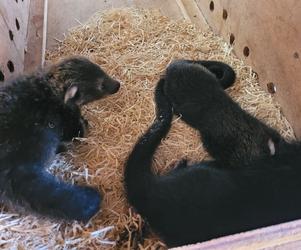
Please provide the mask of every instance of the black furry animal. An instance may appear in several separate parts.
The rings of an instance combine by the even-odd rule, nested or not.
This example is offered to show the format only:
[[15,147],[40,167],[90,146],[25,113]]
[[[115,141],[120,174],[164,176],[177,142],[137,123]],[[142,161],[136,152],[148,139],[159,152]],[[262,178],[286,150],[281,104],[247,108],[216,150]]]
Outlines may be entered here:
[[223,89],[226,89],[233,85],[235,81],[236,77],[236,75],[232,67],[225,63],[219,61],[205,60],[182,60],[182,63],[186,63],[197,64],[202,66],[214,74],[219,81]]
[[52,66],[45,72],[46,76],[45,76],[56,91],[57,94],[64,98],[65,103],[70,100],[78,105],[82,105],[99,99],[112,94],[116,93],[120,87],[120,83],[109,76],[97,65],[88,60],[87,58],[78,56],[73,56],[75,57],[70,57],[64,60],[59,63]]
[[205,161],[182,167],[178,167],[166,174],[161,176],[154,174],[151,168],[153,156],[158,146],[170,129],[172,118],[172,106],[164,95],[164,80],[161,79],[157,87],[155,97],[157,108],[155,121],[146,132],[138,141],[130,155],[125,167],[124,182],[128,201],[148,222],[152,229],[171,247],[200,242],[227,235],[301,218],[301,201],[300,197],[301,183],[300,153],[301,147],[300,143],[289,144],[282,140],[279,143],[279,152],[273,156],[265,156],[246,165],[241,164],[233,168],[229,168],[216,161]]
[[227,95],[223,88],[227,88],[233,84],[235,80],[235,74],[232,68],[226,64],[213,61],[193,61],[181,60],[171,63],[167,68],[165,76],[165,92],[170,100],[175,111],[188,124],[199,131],[204,145],[206,149],[212,157],[227,167],[235,167],[242,163],[247,163],[253,161],[254,159],[275,154],[281,136],[273,129],[251,116]]
[[86,221],[90,219],[99,209],[101,198],[100,194],[94,189],[90,187],[67,184],[59,180],[49,173],[45,169],[51,162],[62,142],[71,141],[73,137],[83,136],[87,123],[81,116],[79,105],[95,100],[118,91],[119,83],[111,78],[95,64],[82,57],[71,57],[57,64],[44,71],[25,76],[21,76],[6,82],[0,86],[0,191],[11,200],[44,215],[68,219]]

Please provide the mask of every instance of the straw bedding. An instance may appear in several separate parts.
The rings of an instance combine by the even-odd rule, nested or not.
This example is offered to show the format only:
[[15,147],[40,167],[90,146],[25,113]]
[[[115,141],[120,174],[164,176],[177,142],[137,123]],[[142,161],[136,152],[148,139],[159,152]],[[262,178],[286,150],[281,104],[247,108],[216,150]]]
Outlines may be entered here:
[[[54,62],[65,56],[79,54],[87,56],[100,65],[112,76],[122,81],[122,88],[117,94],[91,104],[83,108],[84,115],[89,120],[90,130],[86,139],[76,139],[68,152],[59,156],[56,162],[50,167],[50,171],[70,182],[85,183],[98,187],[104,194],[101,212],[85,225],[76,222],[70,223],[48,219],[26,213],[21,214],[3,206],[0,216],[0,228],[1,232],[0,245],[4,248],[31,249],[93,249],[122,248],[133,249],[137,247],[148,249],[157,249],[165,247],[144,225],[140,217],[131,210],[126,202],[122,183],[123,169],[126,158],[137,139],[154,119],[153,89],[160,75],[171,60],[178,58],[221,60],[230,64],[237,71],[238,78],[234,86],[229,90],[229,94],[249,112],[278,130],[288,139],[294,138],[293,132],[289,124],[282,114],[280,108],[270,96],[260,89],[256,76],[250,68],[246,66],[231,53],[231,48],[220,39],[209,31],[202,32],[187,22],[170,20],[156,11],[132,9],[122,9],[99,13],[92,17],[89,22],[73,29],[60,44],[57,50],[48,53],[47,59]],[[171,131],[160,147],[154,159],[154,169],[160,173],[167,171],[170,165],[186,155],[191,160],[199,161],[208,157],[201,144],[197,132],[175,118]]]

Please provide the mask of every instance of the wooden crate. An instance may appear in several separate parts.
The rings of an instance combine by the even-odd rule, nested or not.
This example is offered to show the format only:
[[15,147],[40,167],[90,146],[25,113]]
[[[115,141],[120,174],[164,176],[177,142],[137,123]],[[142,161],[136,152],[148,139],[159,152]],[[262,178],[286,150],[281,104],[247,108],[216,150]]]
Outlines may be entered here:
[[24,52],[26,48],[26,38],[28,23],[29,5],[29,1],[13,1],[5,0],[0,2],[0,13],[1,11],[0,20],[0,35],[1,43],[0,52],[1,60],[0,64],[1,74],[2,78],[7,77],[13,73],[17,72],[18,73],[23,71],[24,67]]
[[[298,97],[301,92],[301,32],[300,24],[301,20],[299,13],[301,9],[301,2],[292,0],[280,1],[267,0],[263,1],[253,0],[160,0],[88,0],[53,0],[49,1],[45,0],[0,0],[0,81],[22,72],[31,70],[42,64],[47,40],[47,46],[50,50],[55,44],[56,39],[60,40],[70,27],[87,20],[90,15],[97,10],[102,10],[114,7],[136,7],[159,8],[164,14],[174,18],[184,18],[190,20],[204,30],[209,27],[227,41],[232,44],[236,55],[250,65],[257,72],[262,87],[273,94],[281,104],[284,113],[292,124],[297,136],[301,137],[301,126],[299,122],[301,111],[301,102]],[[185,249],[251,249],[276,249],[294,249],[301,248],[301,221],[296,221],[219,239],[193,246],[185,247]],[[47,15],[49,20],[46,26]]]
[[0,0],[0,39],[1,43],[0,50],[0,82],[12,76],[21,73],[25,70],[29,70],[41,64],[42,58],[42,49],[44,13],[44,1],[34,0]]

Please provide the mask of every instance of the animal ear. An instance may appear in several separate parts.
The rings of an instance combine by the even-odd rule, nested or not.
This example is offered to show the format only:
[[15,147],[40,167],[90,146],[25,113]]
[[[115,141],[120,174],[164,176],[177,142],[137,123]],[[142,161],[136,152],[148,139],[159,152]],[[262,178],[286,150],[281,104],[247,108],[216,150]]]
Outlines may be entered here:
[[66,90],[64,98],[64,102],[67,103],[70,99],[74,98],[76,94],[78,91],[78,86],[74,85],[72,85]]
[[270,138],[268,141],[268,146],[270,151],[270,155],[275,155],[276,149],[275,150],[275,145],[272,139]]
[[223,79],[225,73],[223,68],[216,66],[212,65],[211,68],[209,65],[208,70],[211,71],[216,77],[216,78],[220,80]]

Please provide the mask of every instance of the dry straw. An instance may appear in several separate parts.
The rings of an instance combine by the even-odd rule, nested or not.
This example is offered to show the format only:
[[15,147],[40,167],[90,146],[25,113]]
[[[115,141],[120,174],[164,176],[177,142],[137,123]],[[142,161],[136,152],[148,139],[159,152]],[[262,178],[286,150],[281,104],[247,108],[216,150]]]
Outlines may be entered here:
[[[158,78],[170,61],[177,58],[221,60],[228,63],[235,69],[238,77],[234,87],[229,90],[230,95],[252,114],[279,130],[288,140],[294,137],[292,129],[281,113],[280,108],[271,97],[260,89],[255,74],[231,53],[231,49],[218,37],[208,31],[202,32],[187,22],[170,20],[156,11],[131,9],[113,10],[97,14],[87,23],[71,30],[64,40],[54,52],[49,52],[46,58],[50,61],[56,61],[66,56],[79,54],[87,56],[103,67],[111,75],[123,83],[119,93],[89,105],[83,109],[84,116],[89,120],[90,130],[88,138],[76,140],[68,153],[58,158],[58,162],[54,163],[50,170],[56,174],[71,182],[84,183],[98,187],[104,194],[102,209],[87,225],[76,223],[68,223],[25,214],[14,214],[11,209],[3,209],[0,215],[0,226],[1,234],[0,245],[5,248],[32,249],[96,249],[118,248],[133,249],[137,247],[144,249],[164,248],[162,243],[148,232],[148,228],[143,226],[141,218],[131,210],[126,202],[122,183],[123,169],[126,158],[137,139],[154,119],[153,91]],[[175,119],[171,131],[160,147],[154,159],[154,167],[157,172],[166,172],[172,163],[185,156],[194,161],[208,157],[201,144],[197,132],[182,123],[179,119]]]

